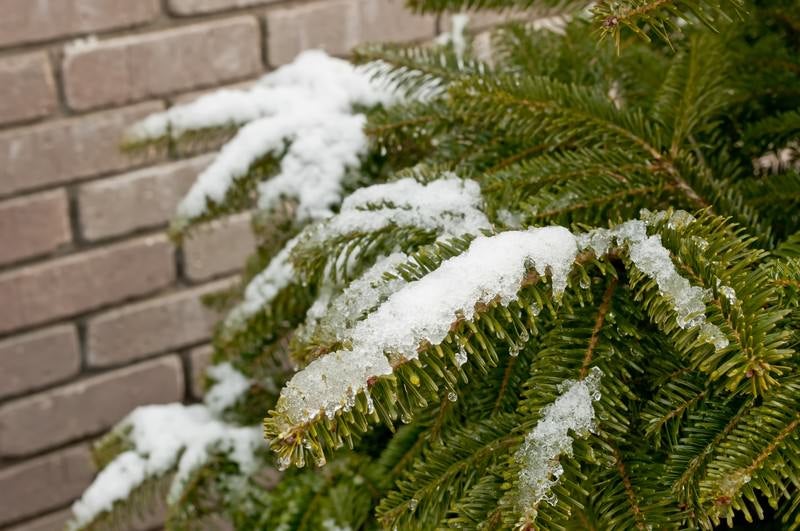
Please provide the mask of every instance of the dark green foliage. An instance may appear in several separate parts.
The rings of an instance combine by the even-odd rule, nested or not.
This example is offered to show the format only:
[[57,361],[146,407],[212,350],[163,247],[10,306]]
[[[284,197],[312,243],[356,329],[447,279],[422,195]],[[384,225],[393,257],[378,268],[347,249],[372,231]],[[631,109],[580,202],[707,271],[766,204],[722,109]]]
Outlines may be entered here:
[[[370,153],[348,189],[408,176],[425,183],[448,171],[479,182],[492,232],[559,224],[577,233],[647,218],[649,235],[659,238],[681,276],[705,293],[705,320],[725,334],[725,346],[710,344],[701,327],[679,327],[673,302],[635,262],[629,243],[617,242],[603,256],[586,249],[578,253],[563,296],[553,296],[549,276],[530,270],[512,302],[482,301],[471,320],[454,316],[446,339],[435,346],[421,339],[418,359],[390,358],[393,374],[372,377],[351,408],[295,425],[280,407],[279,389],[299,370],[328,353],[348,347],[347,336],[306,322],[306,313],[324,287],[341,291],[381,257],[401,249],[409,260],[383,279],[419,280],[468,248],[476,234],[443,240],[432,228],[389,226],[377,231],[347,233],[326,241],[302,240],[291,256],[299,278],[236,330],[221,326],[215,341],[217,361],[230,360],[256,383],[229,416],[247,424],[263,417],[275,464],[292,465],[274,489],[249,478],[245,487],[227,493],[231,464],[220,460],[203,469],[170,522],[174,528],[190,527],[195,519],[221,512],[240,529],[564,529],[711,529],[721,525],[800,529],[800,174],[795,162],[759,170],[753,160],[773,150],[795,149],[800,127],[800,3],[795,0],[763,1],[637,0],[596,2],[586,17],[586,2],[523,0],[409,0],[410,7],[426,13],[491,8],[572,15],[562,35],[519,22],[493,32],[490,58],[469,38],[464,57],[451,45],[410,47],[371,45],[356,51],[356,60],[371,64],[375,75],[397,83],[410,100],[391,108],[369,109]],[[583,381],[594,367],[602,371],[599,396],[593,404],[596,424],[591,433],[573,434],[572,452],[555,456],[564,472],[546,500],[521,508],[518,449],[568,382]],[[246,277],[251,278],[300,227],[274,214],[259,226],[262,246]],[[210,216],[249,206],[251,186],[275,170],[264,160],[237,185],[237,196],[213,208]],[[109,439],[99,448],[102,464],[125,449],[124,439]],[[675,223],[668,215],[679,208],[695,213],[693,223]],[[661,218],[648,211],[668,210]],[[366,308],[358,321],[377,309]]]

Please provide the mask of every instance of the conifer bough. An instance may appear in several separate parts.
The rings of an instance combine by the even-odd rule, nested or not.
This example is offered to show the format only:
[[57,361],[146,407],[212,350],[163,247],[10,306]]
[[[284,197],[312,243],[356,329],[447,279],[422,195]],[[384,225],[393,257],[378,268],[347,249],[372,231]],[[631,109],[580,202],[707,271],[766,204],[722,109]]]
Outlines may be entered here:
[[140,407],[95,446],[100,475],[74,507],[73,529],[112,528],[166,496],[169,529],[192,529],[221,516],[239,529],[315,530],[430,529],[710,529],[722,526],[800,528],[800,120],[800,3],[795,0],[725,2],[644,0],[586,2],[534,0],[410,0],[410,7],[425,12],[503,8],[518,20],[484,33],[471,32],[465,15],[454,16],[451,32],[422,46],[371,45],[355,50],[356,65],[310,50],[245,90],[218,92],[134,124],[125,141],[131,150],[164,143],[175,152],[226,143],[177,210],[174,237],[190,237],[195,225],[235,211],[251,210],[259,248],[246,266],[243,285],[210,301],[228,312],[214,336],[215,359],[204,404]]

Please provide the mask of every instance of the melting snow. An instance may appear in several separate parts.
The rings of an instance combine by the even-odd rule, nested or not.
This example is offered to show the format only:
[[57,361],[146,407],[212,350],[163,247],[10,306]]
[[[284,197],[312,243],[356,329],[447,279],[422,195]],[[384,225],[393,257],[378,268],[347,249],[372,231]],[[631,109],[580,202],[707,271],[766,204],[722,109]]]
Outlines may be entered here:
[[550,489],[556,484],[563,473],[563,469],[559,462],[559,457],[563,455],[571,456],[573,439],[569,433],[570,429],[579,437],[585,437],[594,430],[595,420],[593,402],[599,400],[600,380],[603,372],[598,368],[592,367],[585,379],[579,381],[569,380],[562,383],[559,389],[562,393],[555,401],[542,410],[542,417],[534,428],[526,436],[515,456],[516,460],[522,467],[519,473],[519,502],[523,511],[528,512],[534,510],[535,506],[543,500],[553,504],[556,498],[550,494]]
[[460,313],[467,320],[474,318],[475,304],[499,299],[504,305],[515,300],[527,269],[531,264],[540,275],[550,274],[555,296],[566,288],[567,278],[577,252],[576,240],[567,229],[558,226],[506,232],[490,237],[477,237],[467,251],[442,263],[440,267],[421,279],[407,284],[390,296],[384,304],[353,328],[352,349],[334,352],[316,360],[295,375],[282,391],[278,407],[289,417],[290,426],[314,419],[322,410],[330,417],[343,408],[352,407],[357,393],[365,389],[370,378],[393,373],[387,355],[412,359],[418,356],[417,348],[423,340],[435,345],[442,342]]
[[[669,252],[663,245],[659,235],[647,236],[645,220],[630,220],[612,229],[596,229],[579,236],[579,247],[592,249],[598,257],[605,254],[614,242],[619,245],[628,244],[631,260],[642,273],[655,280],[660,290],[672,303],[678,326],[684,329],[697,327],[703,340],[714,345],[717,350],[727,347],[729,343],[727,337],[717,326],[707,322],[705,315],[705,293],[702,288],[691,285],[689,281],[678,273]],[[667,226],[674,229],[684,228],[695,221],[694,217],[683,211],[675,211],[667,220]],[[665,220],[666,213],[660,212],[655,214],[645,213],[651,223]]]

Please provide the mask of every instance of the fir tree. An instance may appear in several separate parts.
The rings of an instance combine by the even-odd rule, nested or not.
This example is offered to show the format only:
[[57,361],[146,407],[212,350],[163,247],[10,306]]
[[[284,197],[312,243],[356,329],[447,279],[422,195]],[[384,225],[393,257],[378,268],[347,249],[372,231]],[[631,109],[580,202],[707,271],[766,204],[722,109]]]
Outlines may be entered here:
[[313,51],[266,77],[251,90],[218,93],[149,118],[132,129],[127,144],[137,150],[164,143],[175,153],[227,139],[225,147],[183,201],[173,228],[176,238],[189,237],[198,222],[252,207],[259,244],[240,288],[210,301],[229,312],[216,334],[210,390],[203,405],[152,406],[135,411],[95,447],[101,475],[75,507],[75,529],[110,527],[167,494],[170,529],[199,528],[204,519],[219,514],[240,529],[710,529],[720,525],[800,528],[800,164],[800,4],[795,0],[604,0],[596,3],[556,0],[409,0],[411,9],[435,13],[487,8],[510,9],[527,19],[481,35],[464,34],[462,16],[437,43],[417,46],[373,45],[355,51],[356,67]]

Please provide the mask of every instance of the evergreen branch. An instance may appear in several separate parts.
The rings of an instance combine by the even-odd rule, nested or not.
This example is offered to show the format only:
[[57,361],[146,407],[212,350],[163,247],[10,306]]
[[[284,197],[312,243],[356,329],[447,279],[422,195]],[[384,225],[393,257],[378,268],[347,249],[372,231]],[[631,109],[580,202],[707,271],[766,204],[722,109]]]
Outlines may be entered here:
[[[785,312],[776,309],[765,310],[765,305],[774,303],[776,294],[768,290],[753,292],[753,286],[765,286],[764,274],[746,269],[748,264],[752,264],[763,258],[763,253],[746,248],[748,243],[736,237],[721,218],[703,217],[696,223],[692,223],[682,230],[665,228],[660,230],[665,246],[681,258],[680,267],[697,283],[716,292],[712,303],[736,349],[719,349],[711,353],[686,337],[680,341],[691,354],[693,366],[709,373],[712,381],[725,377],[727,388],[733,390],[747,377],[751,392],[760,395],[776,384],[776,378],[788,368],[783,364],[792,352],[786,348],[787,333],[777,326]],[[650,314],[666,333],[682,335],[685,331],[676,330],[665,322],[657,303],[645,302]],[[735,260],[737,268],[726,271],[725,266]],[[726,283],[734,288],[721,290]],[[712,366],[717,367],[713,372],[707,369]]]
[[724,2],[725,9],[717,2],[702,0],[631,0],[612,2],[604,0],[593,7],[594,20],[600,25],[602,36],[611,35],[619,42],[621,28],[627,28],[645,40],[651,40],[644,29],[649,30],[665,41],[670,43],[670,33],[677,28],[675,19],[679,17],[685,20],[695,18],[712,30],[719,19],[730,19],[732,15],[738,15],[742,12],[743,4],[741,0],[728,0]]
[[679,151],[686,140],[703,132],[702,128],[709,130],[715,126],[718,115],[731,99],[731,94],[722,88],[729,73],[728,60],[720,39],[707,35],[691,37],[688,50],[674,60],[656,99],[653,111],[656,119],[666,126],[666,135],[671,136],[669,151],[671,159],[677,158]]
[[579,379],[584,379],[587,375],[590,366],[592,362],[594,351],[598,343],[601,331],[605,322],[606,316],[610,308],[613,296],[619,280],[613,276],[609,281],[601,302],[586,352],[582,362],[579,374]]
[[421,520],[433,524],[441,519],[444,514],[431,512],[431,506],[442,506],[435,503],[435,497],[444,496],[446,492],[455,498],[469,486],[470,468],[483,466],[498,455],[503,455],[508,448],[515,446],[521,441],[518,433],[508,433],[508,429],[512,424],[512,417],[495,417],[491,422],[483,421],[471,426],[466,426],[449,435],[441,445],[436,445],[430,449],[421,464],[417,464],[408,474],[407,478],[398,482],[398,490],[390,492],[378,508],[378,517],[386,527],[401,525],[419,511]]
[[636,528],[641,530],[649,528],[638,502],[636,493],[634,491],[631,479],[626,469],[625,464],[622,459],[622,455],[618,448],[606,440],[606,444],[612,447],[615,460],[615,467],[622,481],[628,502],[636,523]]
[[781,113],[777,115],[767,117],[755,123],[748,126],[743,135],[745,144],[749,146],[754,145],[758,145],[766,147],[768,145],[779,146],[797,137],[800,132],[800,109]]
[[707,505],[707,510],[712,520],[722,517],[730,519],[734,508],[742,509],[744,500],[749,500],[757,507],[758,503],[752,493],[756,488],[771,498],[786,496],[788,484],[797,484],[795,473],[786,463],[796,459],[800,451],[794,435],[800,424],[797,378],[793,376],[781,382],[782,386],[765,398],[763,403],[748,410],[737,425],[718,446],[714,456],[708,463],[706,475],[700,480],[700,500]]

